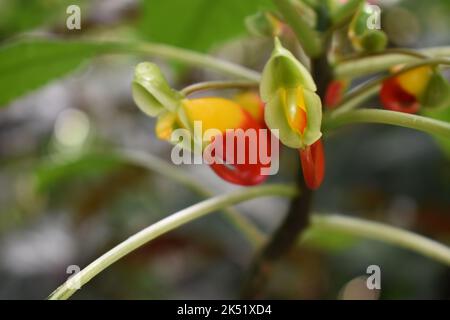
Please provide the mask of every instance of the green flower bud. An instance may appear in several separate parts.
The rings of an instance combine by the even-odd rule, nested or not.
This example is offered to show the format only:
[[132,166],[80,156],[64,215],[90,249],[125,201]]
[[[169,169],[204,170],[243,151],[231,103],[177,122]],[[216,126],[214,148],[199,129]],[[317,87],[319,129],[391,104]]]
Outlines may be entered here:
[[370,53],[383,51],[386,47],[388,40],[386,35],[383,31],[375,30],[370,30],[362,37],[360,42],[361,46],[364,50],[365,51]]
[[355,50],[360,51],[372,52],[376,52],[384,50],[387,44],[388,40],[386,35],[383,31],[369,28],[368,25],[375,17],[373,15],[378,13],[373,11],[371,6],[363,2],[359,7],[354,16],[350,24],[348,35]]
[[158,116],[166,110],[174,112],[178,109],[182,98],[181,94],[171,88],[157,65],[148,62],[144,62],[137,65],[133,82],[132,83],[132,93],[134,101],[143,112],[152,117]]

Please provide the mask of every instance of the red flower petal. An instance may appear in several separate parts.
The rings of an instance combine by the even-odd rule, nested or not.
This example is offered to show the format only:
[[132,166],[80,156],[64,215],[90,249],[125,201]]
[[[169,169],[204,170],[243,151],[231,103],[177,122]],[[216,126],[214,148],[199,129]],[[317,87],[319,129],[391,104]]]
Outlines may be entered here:
[[336,107],[338,104],[342,99],[343,92],[346,86],[346,85],[343,81],[339,80],[334,80],[329,83],[325,95],[324,103],[325,101],[325,106],[329,108],[330,109]]
[[382,87],[380,93],[380,99],[383,107],[386,109],[399,112],[410,113],[415,113],[419,110],[420,104],[415,97],[404,90],[398,83],[395,78],[391,78],[383,82]]
[[299,150],[300,155],[303,174],[305,182],[308,188],[312,190],[315,190],[319,188],[323,181],[325,172],[325,161],[323,145],[321,138],[318,141],[304,149]]
[[[263,168],[270,168],[271,162],[267,164],[262,163],[260,156],[260,149],[263,145],[260,141],[259,130],[264,128],[257,122],[253,118],[249,118],[248,122],[242,130],[251,129],[256,129],[256,141],[251,141],[247,138],[239,140],[234,131],[223,134],[221,139],[214,139],[208,147],[214,148],[211,156],[219,158],[225,163],[223,164],[215,162],[209,165],[215,173],[223,179],[231,183],[241,185],[247,186],[260,184],[266,180],[269,175],[262,175],[261,172]],[[270,131],[266,129],[266,142],[267,150],[263,150],[271,160],[272,156],[271,143],[271,136]],[[245,159],[238,159],[238,148],[245,147]],[[221,148],[217,148],[217,141],[222,141],[222,148],[223,154],[216,155],[215,151]],[[234,150],[227,150],[227,143],[233,142]],[[226,159],[231,160],[232,164],[225,164]],[[249,145],[255,145],[256,147],[250,149]],[[245,141],[245,146],[239,145]],[[253,152],[257,154],[249,154]]]

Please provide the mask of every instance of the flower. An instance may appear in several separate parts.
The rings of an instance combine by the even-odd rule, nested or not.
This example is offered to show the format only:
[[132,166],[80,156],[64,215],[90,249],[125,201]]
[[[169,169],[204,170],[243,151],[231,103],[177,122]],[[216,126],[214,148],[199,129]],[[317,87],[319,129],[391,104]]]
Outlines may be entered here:
[[325,159],[323,145],[321,138],[312,145],[304,149],[299,151],[304,179],[306,184],[311,190],[315,190],[319,188],[323,181],[325,172]]
[[264,113],[264,103],[257,92],[250,90],[236,94],[232,100],[240,105],[257,121],[262,125],[265,126]]
[[[177,143],[179,141],[172,141],[173,132],[177,129],[184,129],[190,133],[190,139],[181,142],[183,148],[195,152],[199,151],[215,173],[228,182],[241,185],[253,185],[261,183],[267,178],[268,174],[262,174],[271,167],[271,137],[270,132],[264,136],[259,134],[259,131],[265,128],[262,113],[263,104],[256,94],[243,93],[235,97],[235,101],[218,97],[206,97],[189,99],[171,88],[157,66],[150,63],[141,63],[136,67],[134,80],[132,85],[134,101],[142,111],[153,117],[157,117],[156,134],[158,138]],[[197,123],[201,125],[201,131],[196,130]],[[266,152],[265,157],[261,156],[262,151]],[[266,150],[261,150],[264,146]]]
[[323,180],[324,164],[323,148],[320,139],[322,135],[321,130],[322,108],[321,101],[316,92],[317,88],[309,72],[289,51],[282,47],[281,43],[276,38],[274,50],[263,71],[260,87],[260,93],[263,100],[266,104],[265,109],[265,120],[267,125],[283,144],[292,148],[299,149],[305,181],[308,187],[312,189],[317,189]]
[[265,112],[265,120],[267,125],[279,139],[285,145],[292,148],[304,148],[312,144],[321,137],[321,133],[320,129],[322,116],[322,110],[321,101],[319,97],[315,92],[317,88],[311,76],[307,70],[289,51],[282,47],[281,43],[276,38],[275,47],[271,57],[264,68],[260,88],[260,93],[262,100],[266,103]]
[[383,107],[389,110],[408,113],[417,113],[420,107],[420,100],[425,91],[432,76],[433,72],[431,68],[427,66],[422,66],[402,73],[397,76],[389,78],[383,82],[380,92],[380,99]]
[[[207,141],[204,149],[206,154],[210,153],[210,157],[206,156],[209,159],[214,158],[218,158],[230,164],[213,161],[210,165],[214,172],[227,181],[235,184],[244,185],[254,185],[262,183],[269,175],[262,175],[262,168],[270,168],[270,162],[262,163],[260,155],[261,139],[266,139],[264,146],[268,148],[266,151],[267,156],[271,157],[271,149],[270,132],[261,138],[259,132],[266,126],[254,117],[251,112],[259,112],[256,110],[252,110],[252,105],[247,105],[248,111],[241,105],[231,100],[214,97],[209,98],[187,99],[183,100],[183,107],[191,124],[197,121],[201,122],[204,130],[214,129],[220,131],[221,136],[216,136]],[[244,159],[239,162],[239,148],[244,148]],[[238,138],[240,134],[242,139]]]

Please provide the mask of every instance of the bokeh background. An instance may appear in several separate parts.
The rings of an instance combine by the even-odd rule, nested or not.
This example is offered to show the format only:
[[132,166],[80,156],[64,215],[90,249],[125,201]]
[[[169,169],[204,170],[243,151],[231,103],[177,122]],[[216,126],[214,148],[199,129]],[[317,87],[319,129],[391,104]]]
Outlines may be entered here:
[[[141,113],[132,101],[130,87],[134,65],[151,57],[124,55],[106,55],[92,60],[73,73],[9,103],[0,109],[0,299],[43,299],[67,278],[67,265],[84,266],[127,237],[167,215],[202,200],[195,192],[158,174],[132,164],[116,156],[114,150],[121,148],[144,151],[170,162],[171,146],[154,137],[154,121]],[[345,214],[383,222],[414,231],[445,243],[450,244],[450,190],[449,141],[437,140],[420,132],[387,126],[369,125],[349,127],[326,139],[327,174],[325,182],[318,192],[314,204],[314,212]],[[68,1],[46,0],[0,0],[0,45],[25,34],[46,35],[62,38],[95,37],[99,39],[138,39],[161,42],[201,51],[260,70],[270,53],[271,40],[247,34],[243,20],[259,6],[265,7],[268,1],[233,1],[178,0],[156,1],[117,0]],[[73,297],[80,299],[131,299],[236,298],[245,273],[254,251],[246,239],[219,213],[189,224],[154,241],[107,269]],[[371,299],[450,299],[450,270],[443,265],[415,253],[377,242],[311,230],[308,235],[312,240],[279,262],[272,276],[267,293],[269,298],[310,299],[364,298]],[[390,46],[417,48],[450,44],[450,1],[446,0],[378,1],[382,8],[382,25],[390,40]],[[270,198],[251,201],[236,207],[266,233],[272,231],[283,216],[288,205],[286,200]],[[158,63],[174,87],[179,88],[198,81],[225,78],[218,74],[153,58]],[[180,168],[217,194],[236,189],[215,176],[207,166],[191,165]],[[300,162],[296,151],[283,150],[280,174],[269,179],[273,182],[291,182]],[[368,292],[363,278],[370,264],[380,265],[382,272],[382,292]],[[79,4],[82,9],[82,29],[69,31],[65,27],[67,4]],[[450,119],[448,111],[440,117]],[[234,92],[220,91],[225,96]]]

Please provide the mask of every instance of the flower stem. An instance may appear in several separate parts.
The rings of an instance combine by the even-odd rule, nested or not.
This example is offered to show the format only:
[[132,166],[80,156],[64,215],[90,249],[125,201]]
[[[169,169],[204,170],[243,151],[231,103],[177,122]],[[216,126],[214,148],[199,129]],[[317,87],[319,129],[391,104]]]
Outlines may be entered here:
[[203,68],[207,68],[221,72],[225,74],[252,81],[259,81],[261,76],[259,72],[247,68],[233,63],[204,54],[189,50],[163,44],[147,43],[135,43],[131,44],[127,43],[118,43],[118,46],[124,51],[129,52],[147,54],[181,62]]
[[196,92],[209,90],[220,89],[243,89],[256,88],[260,83],[256,81],[236,81],[213,81],[201,82],[190,85],[181,90],[181,93],[187,96],[191,94]]
[[367,58],[383,57],[384,56],[396,54],[400,55],[404,55],[410,57],[417,58],[415,61],[418,59],[423,59],[432,58],[432,56],[425,54],[420,51],[412,49],[404,48],[387,48],[381,52],[371,53],[357,53],[351,54],[339,59],[337,62],[339,63],[354,62],[355,60],[359,60]]
[[[338,215],[320,215],[316,214],[311,216],[311,227],[326,231],[341,232],[346,234],[384,242],[408,249],[441,262],[450,266],[450,248],[440,243],[417,234],[381,223],[369,221],[357,218],[349,217]],[[301,243],[308,239],[300,238]]]
[[376,109],[360,109],[345,112],[333,115],[332,113],[324,119],[324,127],[327,129],[332,129],[344,125],[354,123],[372,123],[387,124],[410,128],[426,132],[432,134],[440,135],[446,138],[450,138],[450,123],[422,116],[386,110]]
[[[408,54],[399,50],[390,53],[384,54],[376,54],[366,57],[347,60],[336,65],[334,69],[334,74],[336,78],[352,78],[386,70],[393,66],[408,63],[420,61],[420,57],[412,55],[410,51]],[[436,58],[450,57],[450,47],[437,47],[435,48],[431,48],[420,50],[417,52],[424,56],[428,56]]]
[[53,300],[60,299],[67,299],[79,289],[71,284],[76,283],[81,286],[86,284],[94,277],[118,260],[145,244],[159,236],[187,223],[227,206],[255,198],[266,196],[279,196],[292,197],[297,194],[297,188],[293,186],[279,185],[275,184],[248,188],[231,193],[215,197],[201,202],[177,212],[140,231],[124,241],[101,256],[68,280],[51,294],[48,298]]
[[359,104],[378,92],[380,86],[385,80],[396,77],[409,71],[419,67],[426,66],[432,66],[441,64],[446,65],[450,65],[450,60],[439,58],[435,58],[419,61],[409,65],[394,73],[371,80],[368,81],[354,90],[346,96],[336,108],[332,113],[336,115],[341,113],[346,112],[358,106]]
[[293,30],[297,38],[307,54],[311,57],[316,57],[320,55],[322,51],[320,38],[314,29],[310,28],[303,19],[299,15],[297,10],[289,0],[272,0],[282,15],[285,20]]
[[[269,238],[264,246],[255,256],[250,266],[241,290],[241,297],[247,299],[260,298],[263,294],[275,262],[295,246],[297,237],[306,230],[309,224],[310,211],[313,200],[313,192],[306,186],[301,167],[297,165],[297,178],[296,183],[298,188],[301,192],[297,196],[292,199],[287,213],[278,227]],[[323,97],[331,77],[330,70],[326,55],[322,55],[318,58],[312,60],[312,71],[317,87],[317,93]],[[330,45],[327,41],[325,45]]]
[[[196,181],[188,174],[176,167],[148,153],[135,150],[120,149],[116,152],[128,162],[141,167],[145,168],[162,175],[187,187],[198,194],[206,198],[212,197],[213,195],[208,189]],[[238,230],[242,232],[254,247],[259,247],[262,243],[264,239],[263,233],[257,228],[242,214],[232,207],[228,207],[223,209],[225,216],[236,228]]]

